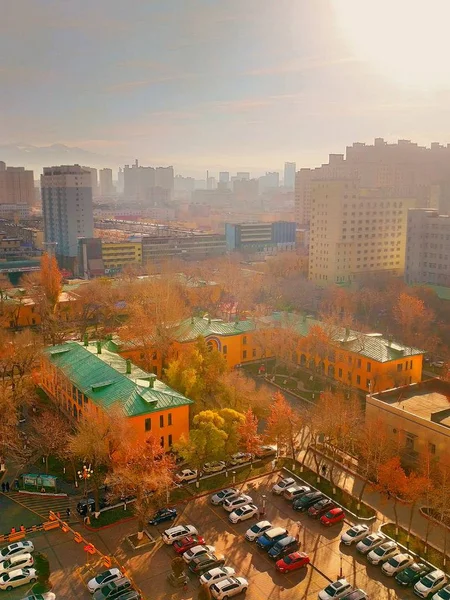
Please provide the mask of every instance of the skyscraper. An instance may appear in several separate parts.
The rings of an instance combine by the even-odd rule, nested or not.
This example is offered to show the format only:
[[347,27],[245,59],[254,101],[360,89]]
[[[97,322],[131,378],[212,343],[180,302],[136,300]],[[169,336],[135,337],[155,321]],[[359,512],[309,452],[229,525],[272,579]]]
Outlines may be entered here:
[[46,244],[55,246],[54,251],[61,266],[73,270],[78,250],[78,237],[93,237],[94,226],[93,221],[92,188],[92,176],[90,170],[78,165],[63,166],[45,167],[41,180],[41,186],[44,226],[44,236]]
[[26,205],[31,206],[35,203],[34,178],[33,171],[27,170],[23,167],[7,167],[3,161],[0,161],[0,205]]
[[89,171],[91,174],[91,179],[92,195],[94,196],[98,195],[99,191],[98,178],[98,170],[95,168],[83,166],[82,168]]
[[295,186],[296,163],[292,162],[285,162],[284,169],[284,187],[289,188],[287,189],[293,190]]
[[99,171],[100,195],[103,196],[109,196],[115,193],[112,176],[112,169],[104,168]]
[[228,184],[230,181],[230,173],[228,172],[220,172],[219,175],[219,182],[222,183]]

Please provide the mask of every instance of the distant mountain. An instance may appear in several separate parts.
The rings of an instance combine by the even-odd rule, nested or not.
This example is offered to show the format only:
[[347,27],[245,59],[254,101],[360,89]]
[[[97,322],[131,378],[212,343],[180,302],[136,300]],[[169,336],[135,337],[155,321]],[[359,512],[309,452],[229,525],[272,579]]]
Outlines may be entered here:
[[94,153],[84,149],[76,147],[70,147],[63,144],[54,144],[47,146],[35,146],[24,143],[0,145],[0,160],[11,166],[24,166],[35,171],[35,179],[41,173],[44,166],[49,166],[65,164],[81,164],[86,166],[99,167],[114,167],[127,161],[125,157],[110,156]]

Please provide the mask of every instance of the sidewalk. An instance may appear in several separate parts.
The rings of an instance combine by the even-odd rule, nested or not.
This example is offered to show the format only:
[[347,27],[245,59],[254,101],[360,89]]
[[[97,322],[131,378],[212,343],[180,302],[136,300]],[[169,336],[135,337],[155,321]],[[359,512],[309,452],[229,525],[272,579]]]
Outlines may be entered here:
[[[428,538],[429,544],[442,551],[444,546],[444,531],[442,527],[433,521],[429,522],[419,511],[419,506],[416,506],[413,511],[413,516],[411,533],[425,540],[427,527],[429,527],[429,531]],[[393,503],[382,496],[368,483],[361,501],[373,508],[377,513],[377,521],[375,524],[375,528],[387,522],[395,523],[395,517],[393,507]],[[359,497],[363,484],[363,480],[359,477],[335,465],[334,468],[333,479],[338,487],[345,490],[354,496]],[[410,505],[397,502],[397,509],[399,525],[408,530],[411,511]],[[304,464],[313,471],[316,471],[316,466],[311,452],[309,452]],[[320,465],[327,464],[329,473],[332,462],[321,455]]]

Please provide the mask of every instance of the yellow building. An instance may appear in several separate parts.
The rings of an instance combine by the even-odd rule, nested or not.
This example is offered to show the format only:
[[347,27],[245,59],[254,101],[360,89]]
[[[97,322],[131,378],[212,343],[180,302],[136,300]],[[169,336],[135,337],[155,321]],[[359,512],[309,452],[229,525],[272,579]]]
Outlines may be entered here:
[[102,250],[102,257],[106,274],[110,270],[123,268],[125,266],[131,264],[142,265],[142,246],[141,242],[121,241],[115,242],[103,242],[101,246]]
[[397,275],[403,274],[405,262],[407,218],[408,209],[415,206],[415,199],[407,198],[393,198],[381,190],[360,189],[357,180],[345,179],[328,181],[314,181],[311,193],[311,209],[309,279],[319,285],[340,284],[349,283],[363,275],[389,273]]
[[366,407],[366,422],[376,422],[381,419],[386,425],[392,441],[398,444],[404,462],[411,464],[416,463],[420,456],[428,454],[439,460],[448,458],[448,450],[450,446],[450,384],[439,379],[429,380],[367,396]]

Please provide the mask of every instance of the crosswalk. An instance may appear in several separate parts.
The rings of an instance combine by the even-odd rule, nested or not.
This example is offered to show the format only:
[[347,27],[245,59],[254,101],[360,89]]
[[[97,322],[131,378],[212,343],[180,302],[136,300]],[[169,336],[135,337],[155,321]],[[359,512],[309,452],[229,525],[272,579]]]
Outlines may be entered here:
[[56,513],[60,513],[62,518],[66,519],[66,510],[70,507],[72,514],[72,519],[75,515],[76,502],[68,497],[58,497],[35,495],[30,495],[12,491],[7,494],[10,499],[38,515],[45,521],[48,519],[50,509]]

